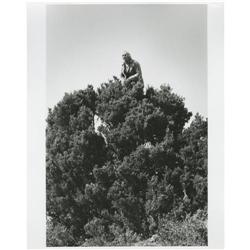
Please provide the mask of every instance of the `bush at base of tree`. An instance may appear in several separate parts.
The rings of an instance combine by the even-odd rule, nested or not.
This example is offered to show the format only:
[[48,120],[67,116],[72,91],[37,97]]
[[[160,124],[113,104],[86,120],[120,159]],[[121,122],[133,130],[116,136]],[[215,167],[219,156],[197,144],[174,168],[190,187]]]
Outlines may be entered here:
[[193,216],[187,215],[185,219],[181,221],[175,218],[170,215],[166,215],[161,218],[158,228],[156,229],[156,233],[146,240],[137,242],[135,245],[138,246],[207,246],[207,215],[206,211],[198,210]]
[[92,231],[92,237],[87,239],[81,239],[75,243],[73,238],[67,230],[63,226],[57,225],[53,228],[52,225],[48,225],[47,232],[47,246],[82,246],[86,247],[93,246],[207,246],[207,215],[206,211],[198,210],[193,216],[187,215],[185,219],[181,221],[175,218],[170,215],[166,215],[161,218],[157,229],[155,227],[155,233],[153,234],[147,239],[142,240],[142,237],[136,233],[128,229],[125,230],[117,225],[113,224],[109,226],[109,231],[104,230],[103,226],[98,223],[95,225],[88,225],[86,229]]

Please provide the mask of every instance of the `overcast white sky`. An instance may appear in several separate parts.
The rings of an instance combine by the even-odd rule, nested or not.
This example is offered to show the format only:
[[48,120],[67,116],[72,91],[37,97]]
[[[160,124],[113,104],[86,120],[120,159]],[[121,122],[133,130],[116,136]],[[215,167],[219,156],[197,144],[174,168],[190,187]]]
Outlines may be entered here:
[[122,51],[127,50],[131,52],[133,58],[140,62],[142,70],[145,86],[150,85],[158,88],[162,83],[169,83],[175,92],[185,98],[186,107],[195,114],[197,111],[207,118],[207,38],[206,5],[184,5],[180,4],[176,5],[165,4],[161,5],[106,5],[47,5],[47,107],[52,107],[63,97],[64,93],[85,88],[88,84],[92,84],[96,88],[100,83],[105,82],[114,75],[119,76],[122,62]]

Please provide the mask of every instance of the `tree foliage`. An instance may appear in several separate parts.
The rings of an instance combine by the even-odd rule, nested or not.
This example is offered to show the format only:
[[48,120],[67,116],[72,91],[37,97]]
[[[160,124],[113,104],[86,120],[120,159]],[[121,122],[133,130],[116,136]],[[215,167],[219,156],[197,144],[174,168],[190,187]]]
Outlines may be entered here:
[[[95,91],[91,85],[86,89],[67,94],[63,98],[48,114],[46,134],[46,160],[47,214],[49,221],[51,235],[46,238],[48,246],[97,245],[131,245],[149,238],[163,230],[162,221],[166,216],[179,225],[183,222],[187,223],[187,216],[192,216],[199,210],[206,211],[207,201],[207,121],[197,114],[188,128],[183,128],[192,115],[185,106],[184,99],[172,92],[169,85],[164,85],[158,90],[149,86],[144,93],[144,85],[140,83],[134,83],[132,88],[124,85],[118,79],[103,84]],[[94,121],[95,115],[101,119],[102,123],[96,132]],[[61,240],[53,239],[62,235],[68,235]],[[203,238],[201,245],[206,244]]]

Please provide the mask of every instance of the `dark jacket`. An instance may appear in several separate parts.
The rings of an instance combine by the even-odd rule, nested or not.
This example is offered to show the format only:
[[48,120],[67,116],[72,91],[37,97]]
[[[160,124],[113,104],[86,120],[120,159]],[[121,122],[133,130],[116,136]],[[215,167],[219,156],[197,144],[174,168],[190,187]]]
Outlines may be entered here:
[[141,69],[140,64],[136,61],[132,59],[132,61],[129,65],[125,63],[122,64],[121,77],[125,79],[129,78],[129,77],[137,74],[138,72],[138,76],[135,79],[131,80],[135,82],[139,81],[143,83],[143,81]]

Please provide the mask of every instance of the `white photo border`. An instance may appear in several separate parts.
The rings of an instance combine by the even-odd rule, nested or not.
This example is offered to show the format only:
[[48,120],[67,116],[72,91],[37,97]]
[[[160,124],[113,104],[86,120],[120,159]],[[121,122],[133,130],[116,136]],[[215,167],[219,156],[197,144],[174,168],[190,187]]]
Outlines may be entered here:
[[[46,248],[46,187],[45,172],[46,168],[45,163],[45,140],[46,116],[47,112],[46,105],[46,3],[29,3],[27,6],[27,13],[28,71],[28,191],[28,212],[27,216],[28,220],[27,226],[28,232],[28,248]],[[223,3],[207,3],[207,32],[208,83],[208,247],[204,248],[224,248],[224,87],[223,83],[224,79],[224,34]]]

